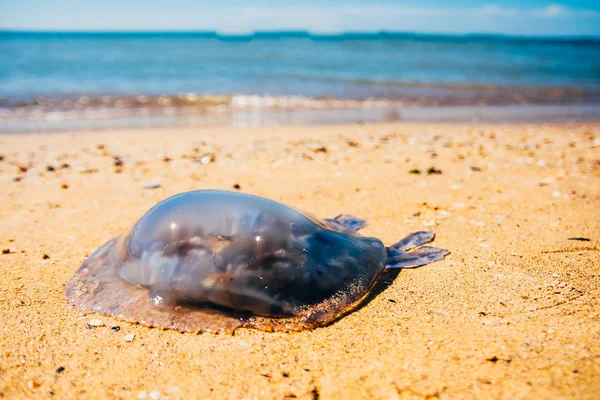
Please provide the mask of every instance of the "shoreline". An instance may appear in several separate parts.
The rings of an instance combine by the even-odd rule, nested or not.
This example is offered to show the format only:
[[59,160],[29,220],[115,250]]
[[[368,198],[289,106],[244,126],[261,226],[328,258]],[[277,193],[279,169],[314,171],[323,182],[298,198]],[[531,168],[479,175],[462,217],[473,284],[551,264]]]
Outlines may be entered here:
[[491,123],[511,124],[532,123],[548,123],[555,124],[600,122],[600,105],[513,105],[491,106],[435,106],[431,107],[419,106],[394,106],[382,101],[363,103],[358,109],[355,100],[342,104],[331,103],[318,107],[298,107],[297,100],[292,107],[282,107],[278,108],[263,106],[225,107],[217,106],[203,110],[195,108],[129,109],[118,109],[42,112],[28,117],[22,116],[14,117],[0,116],[0,135],[25,133],[52,132],[124,129],[217,127],[259,127],[301,125],[308,126],[349,124],[406,122],[411,123]]

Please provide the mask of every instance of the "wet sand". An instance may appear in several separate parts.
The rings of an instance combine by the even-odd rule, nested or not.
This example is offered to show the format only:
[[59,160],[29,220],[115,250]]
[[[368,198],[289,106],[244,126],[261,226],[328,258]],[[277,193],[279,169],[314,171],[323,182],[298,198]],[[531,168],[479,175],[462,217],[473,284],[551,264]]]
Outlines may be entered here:
[[[600,386],[600,124],[554,125],[397,124],[295,127],[167,129],[0,136],[0,250],[0,397],[11,398],[401,398],[597,398]],[[234,190],[265,196],[328,218],[344,211],[370,220],[370,226],[363,231],[390,244],[412,231],[431,229],[438,234],[434,245],[453,251],[445,260],[417,269],[388,275],[362,307],[329,326],[299,333],[270,333],[240,328],[234,335],[190,334],[152,329],[77,310],[65,301],[64,285],[86,257],[107,240],[125,230],[156,202],[182,191],[210,188]]]

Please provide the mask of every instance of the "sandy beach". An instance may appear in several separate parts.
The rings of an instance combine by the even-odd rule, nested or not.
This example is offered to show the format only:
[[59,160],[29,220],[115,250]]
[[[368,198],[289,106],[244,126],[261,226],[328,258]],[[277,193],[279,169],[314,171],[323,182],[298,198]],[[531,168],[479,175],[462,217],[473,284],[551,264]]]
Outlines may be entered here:
[[[0,135],[0,274],[0,398],[89,398],[160,399],[216,398],[307,399],[362,398],[406,399],[435,398],[548,398],[593,399],[600,391],[600,124],[527,125],[431,124],[396,124],[293,127],[164,129]],[[388,276],[359,309],[328,326],[298,333],[271,333],[241,328],[234,335],[192,334],[153,329],[78,310],[65,301],[65,284],[85,259],[104,242],[128,229],[151,205],[182,191],[211,188],[235,190],[267,197],[327,218],[346,212],[370,221],[363,233],[391,244],[415,230],[435,230],[435,245],[452,251],[446,260]]]

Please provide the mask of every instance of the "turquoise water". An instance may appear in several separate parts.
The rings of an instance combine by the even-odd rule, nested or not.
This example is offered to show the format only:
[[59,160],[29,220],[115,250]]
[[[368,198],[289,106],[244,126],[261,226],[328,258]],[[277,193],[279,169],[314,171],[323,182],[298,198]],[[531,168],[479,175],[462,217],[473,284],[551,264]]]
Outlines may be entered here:
[[452,36],[387,33],[372,34],[314,35],[307,32],[261,32],[245,36],[225,36],[212,32],[188,33],[26,33],[0,32],[0,132],[77,129],[100,129],[113,127],[295,124],[406,121],[445,121],[552,122],[600,120],[600,39],[531,38],[492,36]]
[[[351,99],[429,99],[442,104],[475,102],[482,99],[491,103],[515,103],[510,93],[518,92],[531,103],[596,103],[599,97],[600,83],[600,41],[588,39],[536,39],[489,36],[450,36],[399,34],[313,36],[305,32],[275,33],[258,33],[252,36],[219,36],[215,33],[96,33],[20,33],[2,32],[0,36],[0,96],[8,105],[29,101],[39,96],[58,98],[78,96],[98,96],[175,95],[179,93],[222,94],[294,95]],[[544,90],[551,87],[565,89],[563,93],[549,100]]]

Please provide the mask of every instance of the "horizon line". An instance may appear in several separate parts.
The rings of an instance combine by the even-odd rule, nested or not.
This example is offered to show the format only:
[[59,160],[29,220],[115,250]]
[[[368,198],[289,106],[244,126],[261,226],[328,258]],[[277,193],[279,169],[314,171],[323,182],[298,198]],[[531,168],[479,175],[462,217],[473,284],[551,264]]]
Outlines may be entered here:
[[317,32],[302,29],[266,30],[257,30],[250,32],[231,32],[215,30],[79,30],[13,29],[0,28],[0,35],[12,34],[23,35],[86,35],[92,36],[109,35],[137,35],[141,36],[152,35],[187,35],[205,38],[224,39],[243,39],[247,40],[258,39],[286,39],[291,38],[324,39],[389,39],[415,37],[443,37],[488,38],[532,40],[591,40],[596,41],[600,40],[600,35],[585,35],[527,34],[512,34],[488,32],[470,32],[458,33],[402,31],[386,30],[360,31]]

